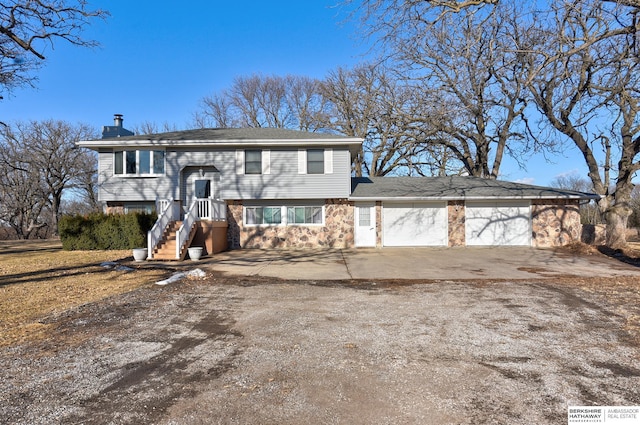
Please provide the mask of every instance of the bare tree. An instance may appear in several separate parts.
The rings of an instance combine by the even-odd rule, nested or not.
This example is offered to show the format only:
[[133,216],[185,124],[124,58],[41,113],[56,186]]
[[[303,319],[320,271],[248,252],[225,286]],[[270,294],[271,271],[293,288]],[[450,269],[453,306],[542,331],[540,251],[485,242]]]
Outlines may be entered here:
[[40,219],[46,204],[46,192],[39,178],[38,170],[33,170],[30,165],[19,160],[11,159],[12,167],[5,167],[4,162],[10,158],[14,158],[13,146],[3,145],[0,151],[0,219],[12,228],[19,239],[28,239],[48,224]]
[[[576,172],[557,176],[550,182],[549,186],[551,187],[568,190],[584,192],[593,192],[593,186],[590,180],[581,176]],[[594,225],[603,223],[603,218],[596,203],[592,201],[580,205],[581,223]]]
[[326,126],[345,136],[358,137],[364,139],[362,150],[354,162],[354,171],[356,175],[383,176],[392,174],[443,175],[452,165],[447,154],[429,144],[421,143],[425,136],[423,128],[417,128],[413,122],[416,116],[421,116],[426,113],[421,102],[416,101],[415,94],[409,87],[393,77],[390,71],[381,65],[371,64],[363,64],[349,70],[341,68],[331,72],[324,81],[322,93],[331,107]]
[[39,67],[45,59],[44,52],[47,46],[51,46],[57,40],[64,40],[70,43],[81,46],[95,46],[96,42],[81,39],[81,31],[95,18],[104,18],[109,14],[105,10],[90,10],[87,1],[83,0],[29,1],[23,0],[8,0],[0,2],[0,93],[25,84],[33,84],[34,77],[31,72]]
[[[422,72],[426,103],[431,98],[440,104],[440,114],[436,106],[432,109],[439,118],[434,124],[445,123],[439,138],[430,141],[447,146],[464,162],[470,174],[496,177],[503,149],[530,148],[531,139],[546,148],[558,148],[563,140],[570,141],[580,150],[587,166],[594,191],[602,196],[599,207],[607,222],[607,245],[616,248],[624,245],[633,177],[640,168],[639,71],[640,2],[636,0],[553,0],[546,2],[503,0],[498,1],[428,0],[407,2],[402,0],[363,0],[346,2],[357,5],[355,13],[365,25],[368,35],[374,36],[384,48],[388,58],[400,61],[402,75],[413,78]],[[493,149],[494,157],[486,156],[488,146]],[[526,132],[516,124],[521,118]]]
[[253,75],[248,77],[237,77],[230,88],[206,97],[202,99],[200,110],[194,114],[194,124],[198,127],[263,127],[295,129],[305,131],[319,131],[325,106],[319,92],[319,81],[310,78],[298,76],[271,76]]
[[[573,143],[582,153],[594,191],[602,196],[598,205],[607,223],[607,245],[614,248],[625,246],[627,221],[631,211],[629,204],[633,187],[632,178],[640,168],[640,76],[634,42],[636,30],[640,29],[635,17],[635,9],[613,2],[590,0],[579,2],[559,1],[554,3],[545,24],[523,31],[522,44],[518,47],[521,52],[529,52],[528,59],[538,69],[531,79],[530,88],[534,101],[547,123]],[[618,156],[617,164],[612,158]]]
[[178,127],[174,124],[170,124],[170,123],[166,121],[160,125],[158,123],[150,121],[144,121],[141,123],[133,126],[130,131],[131,131],[135,134],[154,134],[162,132],[168,132],[177,131]]
[[[419,1],[415,2],[393,1],[364,1],[361,9],[363,21],[368,25],[369,33],[380,41],[389,64],[414,91],[412,97],[421,104],[417,114],[405,118],[413,121],[413,126],[423,128],[423,142],[428,145],[444,147],[464,168],[469,175],[494,179],[498,177],[504,156],[509,155],[520,161],[522,154],[531,148],[524,123],[526,80],[530,72],[514,50],[509,34],[512,30],[510,16],[523,12],[515,3],[488,1]],[[482,8],[486,4],[491,4],[491,8]]]
[[[82,188],[93,191],[92,183],[96,163],[94,154],[82,149],[77,149],[75,145],[77,141],[95,138],[95,132],[85,125],[72,125],[62,121],[49,120],[40,122],[18,123],[11,127],[3,128],[0,134],[0,165],[4,174],[19,175],[24,182],[39,182],[33,185],[39,188],[43,201],[34,205],[44,205],[50,209],[50,217],[46,218],[38,215],[42,210],[35,208],[28,214],[30,218],[29,222],[48,224],[55,236],[57,232],[57,227],[63,195],[67,189]],[[11,189],[11,185],[6,185],[4,189],[6,197],[4,201],[10,204],[12,199],[19,199],[21,195],[15,192],[20,188]]]

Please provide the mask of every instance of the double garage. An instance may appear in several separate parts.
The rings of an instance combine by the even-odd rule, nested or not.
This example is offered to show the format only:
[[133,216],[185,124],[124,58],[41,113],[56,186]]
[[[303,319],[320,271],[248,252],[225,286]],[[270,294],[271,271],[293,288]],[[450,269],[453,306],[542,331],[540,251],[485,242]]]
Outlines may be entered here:
[[352,194],[349,199],[355,205],[354,230],[355,246],[410,247],[445,246],[560,246],[579,239],[581,228],[579,210],[579,203],[597,199],[597,195],[579,192],[504,181],[460,176],[440,177],[370,177],[354,178],[352,182]]
[[[531,204],[529,200],[487,201],[466,201],[464,205],[456,208],[464,208],[464,220],[465,246],[530,246],[532,234],[531,229]],[[432,202],[382,202],[381,212],[382,216],[382,245],[390,247],[415,246],[449,246],[449,214],[446,200]]]

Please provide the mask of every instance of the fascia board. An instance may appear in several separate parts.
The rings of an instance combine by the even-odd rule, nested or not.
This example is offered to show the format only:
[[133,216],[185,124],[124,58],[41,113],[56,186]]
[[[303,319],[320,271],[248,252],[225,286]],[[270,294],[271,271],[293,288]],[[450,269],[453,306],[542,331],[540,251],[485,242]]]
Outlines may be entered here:
[[231,139],[221,141],[201,140],[166,140],[158,139],[154,140],[150,139],[146,140],[119,140],[117,137],[112,139],[90,141],[81,141],[76,144],[80,147],[95,148],[130,147],[146,147],[153,146],[176,147],[217,147],[226,148],[231,147],[236,148],[242,146],[291,146],[310,145],[343,146],[360,145],[363,141],[358,138],[350,138],[338,140],[332,139],[297,139],[293,140],[285,139],[239,139],[235,140]]
[[515,200],[554,199],[600,199],[600,195],[589,195],[585,194],[585,196],[572,195],[562,196],[539,196],[535,197],[527,196],[473,196],[469,197],[451,196],[418,197],[349,197],[348,200],[356,202],[363,201],[438,201],[461,200],[467,201],[498,200]]

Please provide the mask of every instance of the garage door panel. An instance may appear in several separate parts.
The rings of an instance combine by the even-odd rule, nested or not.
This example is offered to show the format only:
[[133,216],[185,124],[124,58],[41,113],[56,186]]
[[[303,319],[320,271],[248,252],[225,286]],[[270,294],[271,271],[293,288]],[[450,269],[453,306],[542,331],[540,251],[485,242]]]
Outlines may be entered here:
[[383,242],[385,246],[440,246],[447,245],[447,212],[445,203],[394,203],[383,205]]
[[467,202],[465,215],[466,245],[488,245],[493,246],[498,245],[529,246],[531,243],[530,202],[520,201],[516,202]]

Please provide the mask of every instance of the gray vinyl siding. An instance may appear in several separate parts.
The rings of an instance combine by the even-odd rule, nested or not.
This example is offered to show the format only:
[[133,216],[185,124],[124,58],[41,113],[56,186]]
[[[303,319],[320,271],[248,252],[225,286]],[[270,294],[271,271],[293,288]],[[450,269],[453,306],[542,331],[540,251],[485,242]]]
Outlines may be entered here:
[[216,190],[221,199],[237,200],[260,199],[308,199],[347,198],[350,193],[350,183],[351,167],[350,155],[347,149],[333,148],[333,170],[332,174],[312,175],[298,173],[298,148],[270,149],[270,174],[252,175],[236,174],[236,149],[191,151],[175,149],[166,150],[165,176],[141,177],[125,177],[113,175],[113,152],[109,150],[99,151],[99,200],[104,201],[152,201],[158,198],[166,198],[183,199],[187,190],[181,176],[186,167],[202,167],[207,170],[217,169],[220,174],[220,180],[215,182]]

